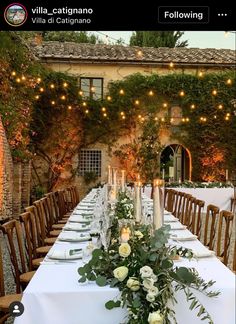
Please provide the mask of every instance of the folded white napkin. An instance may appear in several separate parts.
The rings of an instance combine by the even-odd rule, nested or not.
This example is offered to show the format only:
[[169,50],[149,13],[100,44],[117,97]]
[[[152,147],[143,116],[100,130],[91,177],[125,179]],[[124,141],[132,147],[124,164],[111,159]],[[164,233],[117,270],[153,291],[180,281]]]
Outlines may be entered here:
[[211,257],[215,255],[215,252],[211,250],[209,250],[203,246],[201,247],[192,249],[193,254],[195,258],[200,258]]
[[179,221],[177,220],[179,219],[170,214],[166,214],[166,216],[164,213],[164,223],[175,222]]
[[89,216],[77,215],[73,215],[69,218],[69,222],[80,223],[85,223],[89,224],[91,222],[92,218]]
[[77,211],[81,210],[86,211],[92,211],[95,209],[93,207],[86,205],[87,206],[83,205],[78,205],[76,209]]
[[178,232],[178,234],[173,234],[172,232],[170,237],[172,240],[181,241],[187,241],[196,240],[197,238],[197,236],[192,234],[193,233],[186,232],[188,231],[184,232],[186,231],[180,231],[182,232]]
[[77,259],[81,259],[83,254],[82,249],[72,249],[68,250],[57,250],[49,251],[49,253],[47,255],[48,258],[58,260],[68,260]]
[[186,226],[181,224],[182,223],[176,222],[171,222],[169,225],[171,226],[171,230],[182,230],[186,229]]
[[164,215],[172,215],[172,213],[166,210],[164,210]]
[[64,226],[63,230],[81,231],[83,231],[90,230],[90,226],[86,224],[78,223],[68,223]]
[[69,232],[69,231],[67,232],[61,232],[58,237],[59,242],[60,241],[71,242],[82,242],[90,240],[91,238],[89,234],[78,233],[74,232]]

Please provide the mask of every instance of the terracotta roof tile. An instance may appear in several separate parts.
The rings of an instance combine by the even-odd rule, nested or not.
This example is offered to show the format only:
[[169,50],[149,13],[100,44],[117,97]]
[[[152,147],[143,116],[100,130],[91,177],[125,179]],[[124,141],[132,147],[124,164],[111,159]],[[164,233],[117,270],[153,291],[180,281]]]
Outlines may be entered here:
[[87,44],[68,42],[61,42],[52,41],[48,42],[44,42],[40,45],[34,46],[35,54],[41,59],[69,59],[90,62],[104,62],[108,63],[131,62],[134,64],[143,64],[148,63],[152,64],[170,63],[170,62],[182,64],[209,64],[216,65],[221,64],[232,65],[236,65],[236,51],[228,49],[220,49],[208,48],[204,49],[194,48],[171,48],[131,47],[118,45],[92,44]]

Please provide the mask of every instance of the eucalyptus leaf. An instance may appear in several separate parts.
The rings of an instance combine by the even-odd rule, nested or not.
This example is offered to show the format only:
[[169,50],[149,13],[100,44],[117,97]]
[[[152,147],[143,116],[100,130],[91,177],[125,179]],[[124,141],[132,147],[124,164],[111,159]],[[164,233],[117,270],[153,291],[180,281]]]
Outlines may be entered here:
[[96,279],[96,282],[98,286],[102,286],[101,287],[106,285],[107,284],[107,280],[106,277],[102,276],[99,275]]

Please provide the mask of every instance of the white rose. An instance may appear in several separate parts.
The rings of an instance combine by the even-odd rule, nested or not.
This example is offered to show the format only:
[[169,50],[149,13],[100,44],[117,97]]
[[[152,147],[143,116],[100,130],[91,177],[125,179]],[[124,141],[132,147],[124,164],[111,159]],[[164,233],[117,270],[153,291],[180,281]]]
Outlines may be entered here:
[[140,273],[142,278],[148,278],[152,277],[153,273],[153,271],[149,266],[145,266],[140,269]]
[[151,278],[154,282],[157,282],[157,277],[154,273]]
[[124,266],[120,266],[122,267],[119,267],[115,269],[114,269],[113,273],[115,278],[116,278],[121,282],[127,277],[128,273],[128,268]]
[[162,324],[163,322],[163,316],[161,315],[159,309],[158,311],[151,313],[149,313],[148,319],[148,323],[151,324]]
[[131,248],[129,244],[127,243],[122,243],[119,248],[119,252],[120,256],[124,257],[128,257],[129,256],[131,252]]
[[138,291],[140,288],[140,282],[136,279],[138,278],[132,277],[130,277],[127,282],[127,287],[131,289],[133,291]]
[[150,290],[154,285],[154,280],[151,278],[145,278],[143,281],[144,290]]
[[150,289],[148,291],[149,294],[153,294],[153,295],[157,296],[159,292],[158,288],[155,286],[154,286],[150,287]]
[[138,237],[138,239],[144,238],[143,237],[143,235],[141,231],[136,231],[135,230],[134,235]]
[[146,295],[146,299],[148,302],[152,302],[151,303],[155,301],[155,297],[157,296],[153,295],[155,294],[149,293]]

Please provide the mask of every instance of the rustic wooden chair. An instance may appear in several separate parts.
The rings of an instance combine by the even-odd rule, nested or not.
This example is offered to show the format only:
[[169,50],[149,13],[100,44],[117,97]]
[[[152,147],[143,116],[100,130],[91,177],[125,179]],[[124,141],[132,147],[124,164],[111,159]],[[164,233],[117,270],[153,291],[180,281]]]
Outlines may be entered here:
[[165,193],[164,204],[166,210],[170,212],[174,211],[173,210],[174,196],[174,191],[176,190],[170,189],[165,189]]
[[194,217],[195,206],[196,202],[197,199],[194,197],[190,197],[187,204],[185,214],[185,218],[183,224],[187,226],[187,228],[191,231],[192,229],[192,225]]
[[213,250],[214,249],[217,221],[219,214],[219,208],[216,206],[211,204],[207,206],[207,209],[205,221],[204,235],[203,240],[203,244],[211,250]]
[[179,191],[175,191],[175,196],[173,208],[172,214],[176,217],[177,217],[178,207],[180,202],[181,196]]
[[[25,208],[26,212],[30,212],[35,221],[36,228],[37,244],[36,250],[37,256],[42,256],[46,255],[51,248],[51,245],[46,245],[44,241],[46,237],[45,238],[45,234],[42,233],[42,229],[41,222],[36,206],[30,206]],[[37,202],[36,203],[37,205]]]
[[33,213],[27,212],[20,214],[20,220],[22,223],[24,228],[25,238],[25,246],[28,256],[28,262],[29,270],[31,271],[38,268],[40,264],[43,260],[43,258],[38,258],[36,248],[37,250],[37,243],[36,224],[35,219],[32,214]]
[[3,266],[3,262],[1,246],[0,244],[0,323],[5,323],[5,322],[10,315],[8,311],[10,304],[15,301],[21,301],[22,297],[22,294],[7,294],[5,293],[4,278]]
[[229,257],[229,250],[232,232],[234,216],[232,212],[224,210],[223,209],[220,213],[219,220],[217,238],[216,254],[223,263],[227,266]]
[[175,217],[177,217],[179,219],[181,218],[182,208],[182,207],[184,203],[184,198],[185,194],[184,192],[180,192],[179,190],[178,195],[178,201],[175,214],[174,213]]
[[[32,278],[36,271],[28,271],[26,262],[23,239],[22,230],[20,222],[15,220],[11,220],[0,227],[3,233],[7,238],[9,249],[10,257],[14,272],[14,276],[16,284],[16,292],[19,293],[24,289]],[[19,252],[19,260],[17,255]]]
[[187,218],[187,215],[189,207],[190,200],[192,196],[190,194],[184,193],[181,207],[180,216],[179,218],[181,223],[184,224],[185,222],[185,218]]
[[204,201],[196,199],[194,203],[194,208],[192,216],[192,225],[190,229],[193,234],[197,235],[199,240],[200,240],[201,235],[202,219],[202,211],[204,207],[205,203]]
[[39,200],[34,202],[34,206],[36,207],[37,211],[37,216],[39,220],[40,225],[41,241],[41,246],[48,245],[52,245],[55,243],[56,239],[56,237],[49,237],[49,232],[50,230],[48,225],[46,222],[45,210],[43,204],[43,200],[41,199]]

